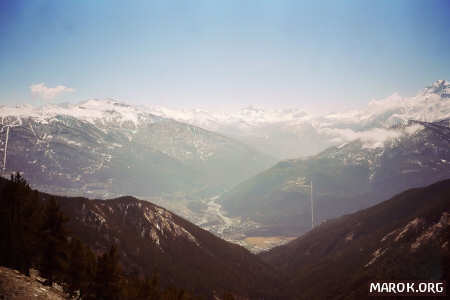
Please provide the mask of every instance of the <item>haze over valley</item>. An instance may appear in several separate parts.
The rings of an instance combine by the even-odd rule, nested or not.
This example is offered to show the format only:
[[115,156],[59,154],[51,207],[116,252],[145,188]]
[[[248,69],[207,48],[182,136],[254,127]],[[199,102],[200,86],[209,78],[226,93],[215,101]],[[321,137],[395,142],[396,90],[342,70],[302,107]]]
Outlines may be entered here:
[[[259,251],[287,241],[310,228],[310,183],[312,179],[316,186],[316,222],[320,222],[374,204],[408,188],[426,185],[445,178],[450,175],[450,128],[450,82],[439,79],[413,97],[405,98],[395,95],[382,100],[372,101],[364,109],[314,116],[291,109],[278,111],[249,108],[225,116],[203,111],[200,116],[195,111],[172,111],[128,104],[115,100],[89,100],[76,104],[50,104],[38,107],[27,105],[3,106],[0,113],[2,124],[10,126],[5,175],[20,169],[33,187],[46,192],[64,195],[104,198],[131,195],[162,205],[221,237]],[[288,149],[297,159],[280,160]],[[262,143],[255,142],[259,138],[272,146],[269,150]],[[264,242],[255,244],[253,239],[262,237]],[[224,128],[242,134],[235,136]],[[305,151],[304,143],[313,148]],[[296,144],[296,148],[289,147],[290,143]]]
[[450,2],[445,0],[313,1],[304,0],[192,1],[111,1],[1,0],[0,13],[0,299],[75,300],[343,300],[402,297],[440,298],[450,293]]

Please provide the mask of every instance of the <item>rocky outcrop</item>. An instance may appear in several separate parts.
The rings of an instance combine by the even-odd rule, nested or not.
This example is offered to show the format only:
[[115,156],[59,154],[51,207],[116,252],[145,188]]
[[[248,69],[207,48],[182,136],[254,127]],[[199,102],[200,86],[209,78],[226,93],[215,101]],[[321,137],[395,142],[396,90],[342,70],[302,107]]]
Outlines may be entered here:
[[60,300],[67,299],[61,291],[53,287],[44,286],[41,282],[40,278],[36,276],[27,276],[15,270],[9,269],[4,267],[0,267],[0,299],[3,300]]

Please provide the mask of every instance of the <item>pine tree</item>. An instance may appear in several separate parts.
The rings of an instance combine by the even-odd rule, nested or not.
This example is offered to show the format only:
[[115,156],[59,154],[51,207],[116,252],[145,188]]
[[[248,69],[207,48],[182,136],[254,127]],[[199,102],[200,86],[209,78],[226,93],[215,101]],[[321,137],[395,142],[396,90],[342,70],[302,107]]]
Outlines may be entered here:
[[32,191],[24,178],[18,173],[11,176],[11,180],[6,185],[4,189],[1,193],[0,228],[0,264],[16,269],[28,275],[29,269],[32,265],[36,248],[37,241],[36,230],[39,226],[39,220],[40,206],[37,192]]
[[78,295],[81,298],[88,294],[90,282],[94,279],[95,271],[95,257],[91,250],[84,245],[78,238],[72,238],[69,248],[69,263],[65,278],[65,290],[70,296],[74,297]]
[[158,278],[157,276],[153,276],[150,280],[150,278],[146,278],[142,281],[140,281],[138,293],[136,299],[156,300],[160,299],[161,295],[161,294],[158,283]]
[[225,293],[224,297],[223,295],[223,300],[234,300],[234,296],[233,298],[232,294],[228,293]]
[[86,270],[86,277],[82,285],[82,289],[80,290],[80,294],[82,299],[90,299],[88,298],[92,291],[92,283],[95,279],[97,268],[97,258],[96,256],[88,246],[85,246],[86,251],[85,253],[86,263],[87,261]]
[[24,239],[23,238],[24,244],[22,245],[24,250],[23,254],[26,261],[25,266],[27,272],[25,273],[29,276],[28,271],[31,266],[36,264],[38,257],[40,242],[39,229],[42,225],[42,205],[37,191],[30,191],[28,194],[27,200],[24,204],[23,208],[24,224],[24,229],[23,233]]
[[123,299],[124,289],[122,278],[122,273],[121,269],[119,265],[119,260],[116,246],[113,245],[108,252],[104,253],[97,261],[97,269],[95,279],[93,285],[93,292],[95,296],[94,300],[95,299],[108,300],[118,300]]
[[68,220],[60,210],[59,206],[53,196],[47,202],[44,209],[43,218],[43,223],[41,229],[41,233],[42,241],[40,263],[39,268],[42,276],[47,279],[46,284],[50,285],[54,282],[61,282],[63,278],[68,265],[68,251],[67,232],[65,228],[65,224]]

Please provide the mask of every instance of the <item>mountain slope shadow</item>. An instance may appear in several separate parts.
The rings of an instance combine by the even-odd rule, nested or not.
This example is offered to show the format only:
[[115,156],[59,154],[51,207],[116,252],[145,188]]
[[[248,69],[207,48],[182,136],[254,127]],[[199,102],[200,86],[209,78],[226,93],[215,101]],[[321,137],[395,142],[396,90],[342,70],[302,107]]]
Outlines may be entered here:
[[[158,273],[161,284],[166,287],[175,286],[198,295],[203,295],[209,297],[229,293],[244,299],[276,299],[287,298],[283,283],[278,272],[249,251],[242,247],[225,241],[170,212],[149,202],[130,197],[124,197],[108,200],[90,200],[86,198],[54,196],[40,192],[39,197],[45,201],[51,197],[55,197],[65,215],[69,217],[67,227],[71,235],[81,240],[98,254],[106,252],[113,243],[119,249],[120,262],[125,272],[130,275],[151,276]],[[7,181],[0,177],[0,192]]]
[[289,285],[305,299],[360,299],[368,297],[368,283],[372,280],[443,280],[450,283],[450,253],[449,249],[450,231],[450,179],[423,188],[411,189],[377,205],[358,212],[325,222],[297,239],[285,245],[280,246],[260,255],[264,260],[285,273],[289,280]]

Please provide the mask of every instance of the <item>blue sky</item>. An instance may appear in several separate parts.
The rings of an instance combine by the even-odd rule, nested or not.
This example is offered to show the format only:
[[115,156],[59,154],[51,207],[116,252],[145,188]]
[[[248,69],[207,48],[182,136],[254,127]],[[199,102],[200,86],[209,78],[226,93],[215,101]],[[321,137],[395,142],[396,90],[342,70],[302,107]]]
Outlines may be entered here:
[[[0,0],[0,104],[59,102],[74,102],[92,98],[113,97],[130,103],[204,108],[238,107],[254,104],[268,107],[291,106],[313,109],[353,107],[361,106],[372,99],[383,98],[395,92],[409,96],[438,79],[450,79],[450,1],[444,1],[245,1],[45,1]],[[43,94],[42,89],[53,88],[58,87],[60,92]],[[41,88],[31,92],[30,85],[41,83]]]

